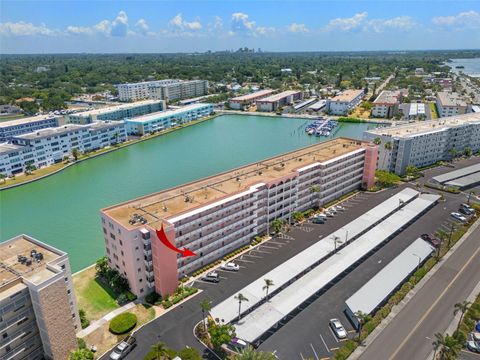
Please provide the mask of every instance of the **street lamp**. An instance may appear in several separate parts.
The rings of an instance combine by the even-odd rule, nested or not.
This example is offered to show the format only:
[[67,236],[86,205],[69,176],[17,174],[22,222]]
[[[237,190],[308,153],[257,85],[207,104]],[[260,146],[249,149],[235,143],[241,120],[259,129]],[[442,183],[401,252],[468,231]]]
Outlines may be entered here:
[[342,227],[341,229],[345,231],[346,235],[345,233],[345,242],[347,245],[348,241],[348,230]]
[[417,257],[418,259],[418,263],[416,269],[417,272],[419,270],[422,258],[418,255],[414,253],[412,253],[412,255]]
[[332,236],[334,243],[334,253],[338,252],[337,251],[337,241],[340,245],[341,243],[341,241],[339,241],[340,239],[338,236],[334,235]]
[[455,227],[453,223],[452,222],[450,230],[448,243],[447,246],[447,251],[450,247],[451,241],[454,230],[455,232]]

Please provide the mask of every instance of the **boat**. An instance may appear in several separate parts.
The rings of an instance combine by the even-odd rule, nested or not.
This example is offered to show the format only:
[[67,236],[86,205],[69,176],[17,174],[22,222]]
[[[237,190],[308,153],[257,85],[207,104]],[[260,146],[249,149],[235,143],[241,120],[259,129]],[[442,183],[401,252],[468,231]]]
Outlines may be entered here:
[[309,129],[307,133],[309,134],[307,135],[313,135],[315,133],[315,129],[311,128],[313,129]]

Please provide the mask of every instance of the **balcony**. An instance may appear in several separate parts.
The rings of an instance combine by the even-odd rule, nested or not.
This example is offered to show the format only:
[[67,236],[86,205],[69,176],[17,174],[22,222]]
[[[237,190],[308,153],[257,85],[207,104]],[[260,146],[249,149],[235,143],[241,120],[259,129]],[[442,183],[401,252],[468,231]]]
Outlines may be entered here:
[[144,254],[148,257],[150,257],[152,255],[152,251],[150,250],[144,250]]
[[154,265],[153,264],[152,260],[144,260],[145,265],[146,267],[150,267]]

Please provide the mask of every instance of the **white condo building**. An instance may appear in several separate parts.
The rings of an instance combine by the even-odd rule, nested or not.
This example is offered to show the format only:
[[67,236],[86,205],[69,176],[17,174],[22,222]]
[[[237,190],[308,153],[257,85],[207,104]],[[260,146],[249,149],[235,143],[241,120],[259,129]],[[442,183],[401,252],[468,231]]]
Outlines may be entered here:
[[13,120],[8,121],[0,122],[0,143],[10,140],[12,137],[46,128],[55,127],[59,126],[59,116],[41,115],[40,116],[30,117]]
[[384,90],[378,96],[373,103],[372,112],[372,117],[385,118],[390,118],[394,116],[402,99],[409,92],[406,90],[398,90],[392,91]]
[[437,110],[440,117],[447,117],[457,115],[465,114],[467,111],[467,104],[465,100],[457,93],[453,92],[438,92],[436,100]]
[[24,172],[27,165],[31,164],[38,168],[50,165],[61,161],[72,154],[72,149],[75,148],[82,152],[88,152],[118,143],[126,141],[127,138],[125,122],[97,122],[92,124],[82,125],[68,124],[60,127],[43,129],[36,132],[20,135],[15,137],[8,143],[0,144],[0,173],[10,176],[16,174]]
[[468,148],[475,152],[480,150],[480,113],[469,113],[469,114],[454,116],[435,120],[370,130],[364,132],[364,138],[371,141],[379,138],[381,142],[379,146],[379,158],[377,168],[402,175],[408,165],[419,167],[430,165],[442,160],[450,159],[456,154],[461,154]]
[[342,92],[342,93],[327,101],[327,109],[330,115],[348,115],[350,111],[354,109],[360,102],[364,94],[364,90],[346,90]]
[[121,84],[116,85],[119,93],[119,99],[122,101],[133,101],[145,99],[166,100],[171,101],[202,96],[208,94],[208,80],[189,80],[167,79],[165,80],[151,81],[145,82]]

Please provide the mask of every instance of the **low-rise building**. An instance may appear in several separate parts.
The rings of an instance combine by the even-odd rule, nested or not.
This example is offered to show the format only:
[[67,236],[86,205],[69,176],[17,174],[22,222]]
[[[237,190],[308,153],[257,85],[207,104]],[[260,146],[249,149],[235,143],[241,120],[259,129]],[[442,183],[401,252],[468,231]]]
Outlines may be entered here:
[[372,116],[382,118],[389,118],[393,117],[398,110],[398,106],[402,101],[403,97],[409,93],[405,90],[399,90],[391,91],[385,90],[380,93],[378,97],[374,100],[372,110]]
[[27,117],[19,119],[7,121],[0,122],[0,143],[10,140],[12,137],[46,128],[55,127],[59,126],[59,116],[41,115],[39,116],[31,117]]
[[74,148],[82,152],[88,152],[123,142],[127,140],[126,127],[125,122],[105,122],[107,121],[83,125],[68,124],[60,127],[43,129],[35,132],[16,136],[11,139],[10,143],[0,144],[0,173],[9,176],[20,173],[25,172],[27,166],[32,165],[38,168],[44,167],[61,161],[66,157],[70,157]]
[[137,116],[139,116],[155,112],[162,111],[166,109],[165,101],[159,100],[145,100],[132,103],[112,106],[81,112],[66,115],[65,118],[66,123],[79,124],[89,124],[98,121],[118,121]]
[[289,90],[277,94],[262,98],[263,99],[256,100],[257,111],[268,112],[276,111],[283,106],[291,104],[295,101],[303,99],[303,93],[300,91],[293,90]]
[[163,80],[122,84],[116,85],[119,93],[119,99],[122,101],[135,101],[145,99],[165,100],[170,101],[202,96],[208,94],[208,80],[188,80],[167,79]]
[[438,92],[436,100],[436,104],[439,117],[445,117],[464,114],[467,112],[467,104],[460,94],[453,92]]
[[418,167],[424,167],[440,161],[450,159],[457,154],[462,154],[468,148],[475,152],[480,150],[480,113],[471,113],[417,123],[413,123],[365,131],[364,138],[371,141],[380,140],[379,151],[378,169],[394,172],[400,175],[404,174],[407,166],[412,165]]
[[426,116],[426,108],[425,104],[421,103],[410,103],[408,109],[408,119],[413,120],[417,119],[421,119],[425,120]]
[[193,104],[175,109],[154,113],[138,117],[128,118],[125,121],[128,134],[137,135],[143,135],[154,132],[164,130],[173,126],[186,123],[210,115],[214,112],[214,108],[213,104],[206,104],[200,103],[198,104]]
[[81,330],[80,320],[75,297],[68,255],[64,252],[26,235],[21,235],[0,244],[0,359],[18,360],[23,359],[35,360],[48,359],[67,359],[71,351],[77,347],[76,332]]
[[[154,290],[163,295],[172,293],[177,286],[179,278],[193,272],[250,242],[253,237],[270,232],[270,223],[276,219],[290,220],[293,212],[321,206],[355,189],[362,187],[367,188],[373,185],[377,158],[377,147],[370,143],[344,138],[337,138],[197,181],[146,196],[101,210],[101,218],[109,266],[127,277],[132,292],[141,297]],[[186,248],[195,252],[196,256],[184,257],[167,247],[156,235],[156,231],[162,228],[169,243],[180,249]],[[320,191],[312,191],[318,187]]]
[[251,105],[257,100],[264,98],[272,94],[274,90],[266,89],[265,89],[248,94],[236,97],[230,99],[229,103],[229,107],[232,109],[237,110],[243,110]]
[[358,106],[364,94],[364,90],[345,90],[340,94],[327,101],[327,109],[330,115],[348,115],[354,108]]

